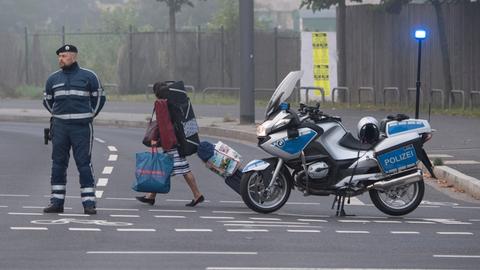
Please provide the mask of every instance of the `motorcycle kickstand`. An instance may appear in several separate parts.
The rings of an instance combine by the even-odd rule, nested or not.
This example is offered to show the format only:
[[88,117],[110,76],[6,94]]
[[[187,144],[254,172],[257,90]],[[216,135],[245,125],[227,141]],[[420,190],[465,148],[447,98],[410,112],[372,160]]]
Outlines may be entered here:
[[[337,212],[337,216],[345,217],[346,216],[355,216],[355,214],[346,214],[345,209],[344,211],[345,199],[346,196],[342,196],[341,200],[341,204],[340,215],[338,215],[338,209]],[[350,203],[350,196],[348,199],[348,203]]]

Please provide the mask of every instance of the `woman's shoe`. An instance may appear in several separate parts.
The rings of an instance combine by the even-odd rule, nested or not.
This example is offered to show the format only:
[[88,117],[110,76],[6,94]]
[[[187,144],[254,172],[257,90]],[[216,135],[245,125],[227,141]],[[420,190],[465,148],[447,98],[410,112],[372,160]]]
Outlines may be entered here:
[[203,202],[205,199],[203,195],[201,195],[197,200],[193,200],[189,203],[184,206],[190,207],[193,207],[197,205],[199,203]]
[[146,204],[154,205],[155,201],[155,199],[151,199],[147,198],[144,196],[138,196],[140,197],[135,197],[137,200],[143,203],[148,203]]

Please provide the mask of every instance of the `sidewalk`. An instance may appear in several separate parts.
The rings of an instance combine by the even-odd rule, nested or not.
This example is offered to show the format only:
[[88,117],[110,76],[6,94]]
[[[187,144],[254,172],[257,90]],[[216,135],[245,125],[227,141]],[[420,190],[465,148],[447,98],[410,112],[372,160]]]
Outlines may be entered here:
[[[225,122],[223,118],[217,117],[198,117],[197,120],[200,127],[200,133],[204,135],[222,137],[256,143],[257,139],[255,133],[255,125],[241,125],[237,122]],[[469,176],[447,166],[438,166],[434,169],[437,176],[451,184],[463,190],[474,198],[480,200],[480,180]],[[145,128],[151,114],[110,112],[102,112],[95,120],[95,125],[121,127],[130,127]],[[45,110],[33,109],[4,108],[0,110],[0,121],[27,122],[43,122],[47,124],[50,118],[50,114]]]

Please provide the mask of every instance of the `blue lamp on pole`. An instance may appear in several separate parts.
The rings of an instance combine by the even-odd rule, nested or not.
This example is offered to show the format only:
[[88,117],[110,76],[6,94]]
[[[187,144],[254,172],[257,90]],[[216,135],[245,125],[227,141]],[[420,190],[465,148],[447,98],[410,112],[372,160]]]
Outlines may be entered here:
[[415,38],[418,42],[418,58],[417,71],[416,92],[416,103],[415,118],[418,119],[419,117],[419,110],[420,90],[421,83],[420,80],[421,60],[421,50],[422,40],[426,38],[426,30],[422,29],[417,29],[415,32]]

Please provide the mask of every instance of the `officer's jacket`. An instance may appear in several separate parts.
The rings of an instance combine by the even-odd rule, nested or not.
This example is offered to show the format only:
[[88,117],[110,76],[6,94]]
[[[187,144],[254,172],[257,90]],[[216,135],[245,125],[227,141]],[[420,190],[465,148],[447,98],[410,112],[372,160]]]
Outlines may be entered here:
[[82,68],[75,62],[69,68],[57,71],[51,74],[47,80],[44,95],[43,105],[52,115],[56,119],[67,122],[74,123],[78,123],[91,122],[94,117],[101,111],[105,102],[105,96],[99,80],[96,74],[90,70]]

